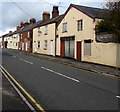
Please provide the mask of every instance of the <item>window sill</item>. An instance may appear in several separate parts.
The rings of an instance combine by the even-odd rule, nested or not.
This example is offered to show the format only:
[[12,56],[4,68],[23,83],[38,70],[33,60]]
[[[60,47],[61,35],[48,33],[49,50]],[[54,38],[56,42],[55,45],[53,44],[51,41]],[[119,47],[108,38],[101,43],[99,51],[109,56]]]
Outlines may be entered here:
[[44,50],[47,50],[47,48],[44,48]]
[[66,33],[68,31],[64,31],[61,33]]

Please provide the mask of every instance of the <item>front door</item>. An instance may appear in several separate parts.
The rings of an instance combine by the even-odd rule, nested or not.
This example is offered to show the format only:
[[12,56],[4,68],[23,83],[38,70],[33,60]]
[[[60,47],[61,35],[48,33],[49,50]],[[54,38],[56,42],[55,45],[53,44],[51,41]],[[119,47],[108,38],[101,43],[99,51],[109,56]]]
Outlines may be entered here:
[[27,41],[26,44],[26,50],[27,52],[28,45]]
[[76,57],[77,55],[77,60],[80,60],[81,62],[81,42],[79,42],[81,41],[77,42],[77,52]]
[[54,43],[52,39],[50,42],[50,55],[54,55]]
[[60,51],[60,56],[62,56],[62,58],[65,54],[65,44],[64,40],[61,40]]

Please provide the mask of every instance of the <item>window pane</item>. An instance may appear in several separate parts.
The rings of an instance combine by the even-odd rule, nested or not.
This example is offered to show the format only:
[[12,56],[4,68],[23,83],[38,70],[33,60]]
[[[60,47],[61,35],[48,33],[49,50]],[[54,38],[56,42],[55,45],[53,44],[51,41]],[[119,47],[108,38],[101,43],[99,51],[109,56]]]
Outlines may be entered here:
[[78,23],[78,31],[84,30],[83,29],[83,20],[79,20]]
[[74,57],[74,40],[70,40],[70,57]]
[[63,23],[63,32],[66,32],[67,30],[67,23]]
[[65,41],[65,56],[69,56],[69,41]]
[[91,43],[84,43],[84,55],[91,56]]

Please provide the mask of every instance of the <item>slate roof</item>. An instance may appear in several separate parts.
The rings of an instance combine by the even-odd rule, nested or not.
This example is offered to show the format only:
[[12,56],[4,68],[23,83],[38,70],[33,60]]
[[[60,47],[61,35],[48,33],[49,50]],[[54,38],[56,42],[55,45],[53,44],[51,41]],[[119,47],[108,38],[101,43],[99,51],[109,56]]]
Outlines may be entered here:
[[12,35],[15,34],[20,33],[31,30],[37,26],[38,24],[42,23],[42,20],[38,21],[33,24],[32,24],[20,29],[13,32]]
[[37,25],[37,27],[38,27],[49,24],[54,23],[60,24],[59,23],[62,19],[64,17],[64,13],[63,15],[60,15],[52,19],[45,21],[41,24]]
[[70,7],[73,7],[77,9],[87,15],[93,18],[104,19],[106,16],[107,15],[109,14],[108,11],[103,9],[90,7],[78,5],[71,4]]

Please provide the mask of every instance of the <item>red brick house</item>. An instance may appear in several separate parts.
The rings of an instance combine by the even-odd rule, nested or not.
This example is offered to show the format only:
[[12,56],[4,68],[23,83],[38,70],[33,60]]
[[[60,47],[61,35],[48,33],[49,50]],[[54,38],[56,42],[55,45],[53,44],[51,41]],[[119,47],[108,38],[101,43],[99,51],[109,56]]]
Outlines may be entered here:
[[20,33],[20,39],[19,46],[19,50],[27,51],[28,52],[32,52],[32,42],[33,38],[32,33],[33,35],[32,31],[32,27],[30,27],[34,25],[32,24],[36,23],[36,20],[34,18],[31,18],[30,21],[30,23],[26,22],[26,23],[21,22],[19,27],[18,25],[17,28],[19,31],[18,33]]

